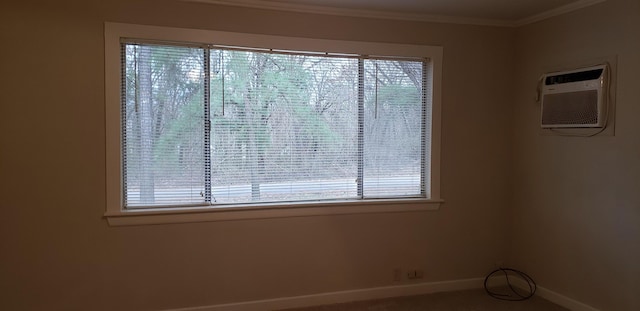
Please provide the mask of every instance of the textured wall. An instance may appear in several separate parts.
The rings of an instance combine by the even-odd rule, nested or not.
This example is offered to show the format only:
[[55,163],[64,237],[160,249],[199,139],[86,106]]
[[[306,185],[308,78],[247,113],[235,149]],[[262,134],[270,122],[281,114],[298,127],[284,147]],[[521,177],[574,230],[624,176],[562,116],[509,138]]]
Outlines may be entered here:
[[[514,29],[392,21],[275,12],[168,1],[139,0],[135,1],[60,1],[4,2],[0,11],[1,61],[0,166],[2,174],[0,193],[0,310],[152,310],[234,302],[392,285],[394,267],[425,269],[425,281],[452,280],[482,276],[506,255],[507,206],[510,199],[511,123],[511,93],[506,85],[513,69]],[[124,227],[109,227],[102,216],[105,210],[105,129],[103,25],[105,21],[317,38],[440,45],[444,47],[442,139],[442,197],[447,201],[438,212],[353,215]]]
[[[534,276],[542,286],[602,310],[640,310],[640,191],[640,121],[640,39],[640,2],[636,0],[609,0],[602,4],[518,29],[516,44],[516,93],[514,121],[515,137],[513,235],[512,262]],[[544,71],[570,64],[584,63],[617,55],[615,134],[585,138],[541,135],[539,128],[539,105],[533,101],[537,79]]]

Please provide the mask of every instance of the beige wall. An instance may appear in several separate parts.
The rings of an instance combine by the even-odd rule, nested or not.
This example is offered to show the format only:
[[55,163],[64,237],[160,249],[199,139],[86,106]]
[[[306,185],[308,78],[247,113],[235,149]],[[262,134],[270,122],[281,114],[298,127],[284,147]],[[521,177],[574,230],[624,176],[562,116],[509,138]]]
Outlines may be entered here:
[[[493,263],[506,257],[511,145],[511,91],[488,77],[510,77],[513,66],[514,29],[375,20],[283,13],[165,1],[140,0],[136,1],[54,1],[4,1],[0,10],[0,70],[1,215],[0,220],[0,310],[150,310],[205,305],[392,285],[393,267],[425,269],[425,281],[452,280],[483,276],[493,267]],[[440,45],[444,47],[442,167],[442,195],[446,202],[439,211],[431,212],[333,216],[110,228],[102,216],[105,210],[105,130],[103,24],[107,21],[319,38]]]
[[[86,1],[3,5],[0,11],[0,160],[0,309],[152,310],[223,303],[399,284],[392,281],[394,268],[423,268],[426,282],[484,276],[500,259],[529,273],[540,285],[603,310],[640,310],[640,164],[640,74],[640,3],[635,0],[610,0],[596,6],[516,29],[387,21],[273,12],[182,3],[175,1]],[[442,195],[447,203],[437,212],[333,216],[110,228],[102,217],[105,207],[105,165],[103,23],[107,21],[319,38],[440,45],[444,47],[442,167]],[[533,102],[536,80],[545,71],[570,63],[574,64],[617,55],[615,136],[574,138],[540,135],[537,120],[540,107]]]
[[[603,310],[640,310],[640,153],[640,74],[640,3],[636,0],[611,0],[599,5],[516,29],[387,21],[273,12],[182,3],[175,1],[90,1],[12,4],[0,7],[0,183],[0,309],[152,310],[223,303],[399,284],[392,281],[394,268],[423,268],[426,282],[484,276],[500,259],[531,274],[540,285]],[[110,228],[102,217],[105,207],[105,165],[103,23],[107,21],[319,38],[440,45],[444,47],[442,167],[442,195],[447,203],[437,212],[333,216]],[[537,120],[540,107],[533,102],[536,80],[545,71],[571,63],[578,63],[617,56],[615,136],[574,138],[540,135]]]
[[[640,0],[609,0],[602,4],[518,29],[516,44],[516,95],[513,127],[515,135],[513,239],[510,262],[531,274],[542,286],[602,310],[640,310],[640,68]],[[543,72],[565,64],[586,62],[617,55],[617,96],[615,126],[615,136],[600,136],[589,138],[565,137],[540,135],[538,127],[539,107],[533,100],[537,79]]]

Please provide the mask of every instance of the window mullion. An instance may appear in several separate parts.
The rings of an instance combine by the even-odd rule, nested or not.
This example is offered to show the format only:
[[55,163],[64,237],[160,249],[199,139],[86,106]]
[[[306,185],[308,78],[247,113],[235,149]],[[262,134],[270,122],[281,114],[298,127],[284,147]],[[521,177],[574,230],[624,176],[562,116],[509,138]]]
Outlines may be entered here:
[[364,101],[364,77],[365,73],[364,66],[364,58],[358,58],[358,92],[357,96],[358,106],[358,127],[357,144],[358,142],[357,151],[357,163],[358,167],[357,172],[357,195],[360,199],[364,198]]
[[429,75],[431,71],[429,67],[429,62],[422,62],[421,104],[422,108],[421,129],[421,169],[420,180],[421,196],[427,198],[431,196],[429,192],[430,186],[430,174],[431,170],[430,166],[431,156],[430,152],[431,148],[431,111],[430,100],[432,96],[430,84],[431,78]]
[[205,185],[204,194],[205,202],[209,204],[212,202],[211,164],[211,130],[210,107],[210,49],[204,47],[203,51],[204,73],[204,149],[204,173]]
[[[121,133],[121,163],[123,163],[122,168],[122,193],[121,202],[122,206],[126,206],[127,202],[126,198],[128,194],[127,181],[127,140],[126,130],[127,122],[127,109],[126,105],[127,95],[127,77],[126,73],[127,69],[126,58],[126,44],[122,43],[120,46],[120,65],[121,75],[120,86],[121,94],[120,92]],[[136,74],[136,81],[137,79],[137,72]]]

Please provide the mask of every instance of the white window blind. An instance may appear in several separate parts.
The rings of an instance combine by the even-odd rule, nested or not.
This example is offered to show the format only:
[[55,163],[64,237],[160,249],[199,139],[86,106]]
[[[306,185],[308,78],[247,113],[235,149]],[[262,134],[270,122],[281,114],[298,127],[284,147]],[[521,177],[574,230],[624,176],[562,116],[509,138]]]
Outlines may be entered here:
[[364,98],[364,197],[377,198],[424,195],[425,187],[423,177],[426,171],[426,148],[428,144],[426,133],[426,99],[423,95],[423,66],[423,62],[376,60],[366,60],[364,74],[365,91]]
[[430,95],[427,82],[428,61],[415,59],[379,59],[362,56],[282,52],[208,46],[173,46],[169,44],[150,44],[124,40],[122,44],[122,131],[124,206],[130,208],[169,206],[212,205],[330,200],[358,200],[370,198],[428,197]]
[[205,204],[205,174],[206,160],[205,153],[205,111],[207,99],[205,88],[205,50],[197,48],[135,44],[123,44],[122,107],[124,189],[126,206],[182,205]]

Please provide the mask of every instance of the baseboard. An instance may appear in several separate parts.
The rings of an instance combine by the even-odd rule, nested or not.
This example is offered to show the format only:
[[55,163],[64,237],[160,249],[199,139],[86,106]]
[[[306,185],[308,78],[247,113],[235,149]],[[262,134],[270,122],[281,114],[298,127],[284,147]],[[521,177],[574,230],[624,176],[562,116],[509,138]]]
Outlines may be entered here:
[[[166,311],[260,311],[313,306],[383,298],[406,296],[481,288],[483,287],[484,278],[467,279],[450,281],[420,283],[416,284],[381,287],[325,293],[252,301],[175,309]],[[536,295],[573,311],[601,311],[593,307],[543,287],[537,286]],[[529,290],[526,282],[519,279],[513,279],[511,284],[525,290]],[[500,278],[496,277],[494,282],[500,282]]]
[[387,298],[392,297],[416,295],[440,292],[482,288],[484,279],[482,278],[474,278],[460,280],[422,283],[416,284],[381,287],[325,293],[272,299],[206,306],[195,307],[166,310],[169,311],[258,311],[305,307],[310,306],[330,304],[364,300]]
[[[571,310],[574,311],[600,311],[600,310],[578,301],[543,287],[537,286],[536,295],[541,297],[556,304]],[[529,290],[529,286],[524,280],[520,279],[510,279],[513,285],[526,291]]]

